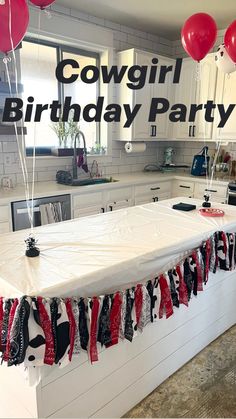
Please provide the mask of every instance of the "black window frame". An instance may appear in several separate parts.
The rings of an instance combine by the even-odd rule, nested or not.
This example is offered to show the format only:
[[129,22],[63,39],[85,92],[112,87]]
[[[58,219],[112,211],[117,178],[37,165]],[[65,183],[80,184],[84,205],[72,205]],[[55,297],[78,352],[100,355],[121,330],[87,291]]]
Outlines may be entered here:
[[[52,42],[45,40],[39,40],[30,37],[26,37],[22,42],[29,42],[38,45],[42,45],[54,48],[56,49],[57,65],[63,58],[63,53],[69,53],[81,55],[87,57],[91,57],[96,59],[96,66],[100,69],[100,57],[99,53],[71,46],[64,44],[60,44]],[[37,156],[52,156],[51,147],[36,147],[35,154]],[[65,96],[64,95],[64,85],[58,81],[58,99],[63,105]],[[97,137],[96,144],[101,144],[101,130],[100,123],[98,123]],[[32,147],[26,147],[26,156],[33,156],[34,148]],[[100,85],[99,81],[96,85],[96,97],[98,98],[100,94]]]

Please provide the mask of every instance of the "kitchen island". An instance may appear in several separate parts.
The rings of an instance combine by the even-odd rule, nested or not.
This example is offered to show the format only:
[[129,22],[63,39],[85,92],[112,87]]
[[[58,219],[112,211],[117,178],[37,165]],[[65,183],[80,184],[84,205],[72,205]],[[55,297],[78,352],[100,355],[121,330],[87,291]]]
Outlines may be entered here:
[[[217,231],[236,232],[236,207],[217,204],[217,208],[221,208],[226,212],[223,218],[204,218],[197,212],[202,202],[184,197],[125,209],[35,229],[35,235],[38,240],[41,253],[39,258],[29,259],[24,256],[26,231],[7,234],[0,239],[0,294],[6,297],[20,297],[24,295],[50,297],[67,297],[71,296],[90,297],[121,291],[154,278],[172,268]],[[22,368],[1,368],[1,385],[7,397],[9,393],[19,400],[31,417],[118,417],[124,414],[169,376],[213,340],[236,322],[235,298],[236,294],[236,271],[220,271],[215,274],[210,273],[204,292],[192,298],[188,307],[181,305],[168,320],[159,319],[145,328],[142,334],[138,334],[132,343],[125,341],[109,349],[99,348],[99,362],[92,365],[88,362],[87,354],[83,352],[72,360],[71,364],[64,368],[44,366],[39,368],[29,368],[25,374]],[[188,213],[173,210],[172,205],[181,201],[197,204],[197,209]],[[36,385],[31,388],[25,379],[25,375]]]

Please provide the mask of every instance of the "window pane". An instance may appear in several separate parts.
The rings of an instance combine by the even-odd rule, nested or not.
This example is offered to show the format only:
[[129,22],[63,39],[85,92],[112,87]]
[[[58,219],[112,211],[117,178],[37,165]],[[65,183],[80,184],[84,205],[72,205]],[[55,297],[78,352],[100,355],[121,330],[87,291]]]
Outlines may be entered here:
[[[97,88],[98,88],[96,83],[90,84],[83,83],[79,77],[78,80],[71,84],[67,84],[63,85],[64,89],[64,97],[68,96],[72,98],[72,103],[78,103],[82,109],[88,104],[96,104],[97,98]],[[94,122],[85,122],[81,117],[79,124],[80,129],[84,132],[86,139],[86,143],[88,150],[96,144],[99,140],[99,124]],[[67,52],[63,52],[63,59],[72,59],[78,62],[80,66],[77,72],[79,75],[82,68],[86,66],[91,65],[96,66],[97,63],[95,58]],[[72,73],[75,74],[77,70],[72,69],[71,66],[66,66],[64,73],[66,77],[70,77]],[[88,75],[89,78],[89,72]]]
[[[40,45],[30,42],[23,42],[21,52],[21,77],[24,88],[23,97],[24,103],[27,103],[27,98],[32,95],[35,99],[34,104],[50,104],[54,100],[58,100],[58,84],[55,75],[55,71],[57,64],[57,52],[56,48],[50,46]],[[42,122],[32,123],[25,123],[27,130],[27,134],[25,138],[27,147],[33,147],[34,143],[34,135],[36,139],[36,147],[43,147],[58,146],[58,139],[51,127],[52,123],[50,120],[50,110],[42,112]]]

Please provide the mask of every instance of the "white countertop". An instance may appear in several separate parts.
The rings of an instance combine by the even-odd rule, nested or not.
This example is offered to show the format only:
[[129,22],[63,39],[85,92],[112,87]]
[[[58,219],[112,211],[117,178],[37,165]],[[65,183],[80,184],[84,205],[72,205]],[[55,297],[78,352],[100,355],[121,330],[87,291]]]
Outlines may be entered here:
[[[171,181],[175,179],[180,180],[187,180],[204,183],[206,181],[204,177],[191,176],[188,172],[175,172],[164,173],[158,172],[139,172],[131,174],[121,174],[113,175],[114,179],[118,180],[118,182],[85,186],[75,187],[60,185],[53,181],[43,182],[36,182],[34,197],[36,198],[67,194],[79,194],[103,190],[114,189],[121,188],[125,186],[131,186],[139,184],[144,184],[167,180]],[[0,205],[8,204],[15,201],[25,200],[25,193],[23,185],[18,185],[7,192],[0,188]],[[229,178],[221,180],[214,179],[214,185],[227,185],[229,181]]]

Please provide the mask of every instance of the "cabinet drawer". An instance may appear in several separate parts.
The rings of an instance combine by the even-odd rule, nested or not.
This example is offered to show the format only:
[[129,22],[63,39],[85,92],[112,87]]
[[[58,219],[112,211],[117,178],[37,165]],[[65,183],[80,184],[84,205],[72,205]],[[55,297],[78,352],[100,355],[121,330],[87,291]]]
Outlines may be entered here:
[[184,181],[174,181],[173,184],[173,193],[177,196],[192,194],[194,191],[194,182]]
[[172,198],[171,197],[171,194],[167,192],[167,193],[162,194],[158,195],[158,201],[162,201],[168,199]]
[[6,222],[4,223],[0,223],[0,234],[7,233],[10,231],[9,224],[10,223]]
[[78,208],[82,208],[91,207],[95,205],[101,205],[102,208],[102,192],[95,192],[97,193],[83,194],[79,195],[75,195],[73,198],[73,207],[74,209]]
[[108,202],[114,202],[121,201],[129,199],[131,199],[132,195],[132,188],[128,187],[128,188],[117,189],[108,191],[107,194],[107,198]]
[[203,197],[205,193],[209,193],[213,201],[213,197],[216,196],[225,198],[226,196],[227,190],[227,186],[220,185],[214,186],[214,183],[211,187],[207,188],[206,184],[204,184],[196,183],[195,188],[195,195],[199,195]]
[[153,202],[152,198],[151,198],[147,195],[143,195],[145,196],[140,196],[135,198],[135,204],[136,206],[141,205],[147,204],[148,203]]
[[90,207],[78,209],[80,208],[78,208],[74,210],[74,218],[79,218],[86,217],[92,215],[96,215],[104,212],[102,208],[98,206],[99,207],[95,206],[96,207]]
[[0,222],[6,222],[4,221],[8,222],[9,218],[9,210],[8,206],[0,206]]
[[130,199],[126,199],[121,201],[112,202],[107,205],[107,211],[113,211],[126,208],[132,206],[132,201]]
[[157,182],[152,184],[136,186],[135,191],[135,196],[142,196],[147,195],[151,196],[160,194],[166,192],[170,192],[171,190],[171,182]]

